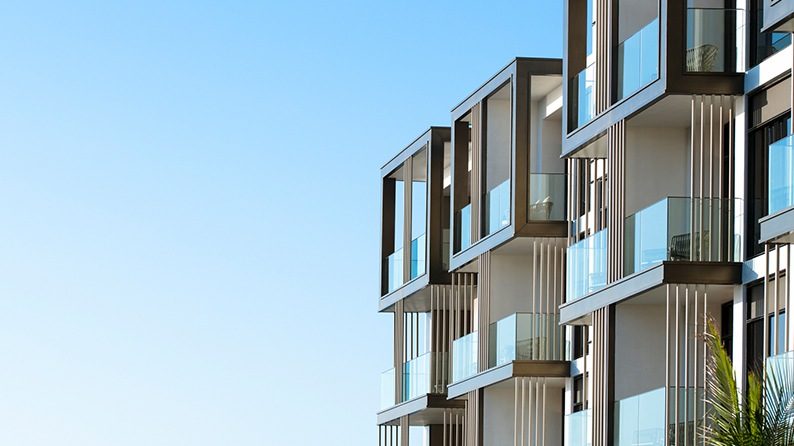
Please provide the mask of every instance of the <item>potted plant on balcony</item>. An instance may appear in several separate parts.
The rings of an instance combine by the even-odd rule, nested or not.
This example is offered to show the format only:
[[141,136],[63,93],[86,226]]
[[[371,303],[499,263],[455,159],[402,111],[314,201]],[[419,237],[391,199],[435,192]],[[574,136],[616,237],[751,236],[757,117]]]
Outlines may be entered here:
[[723,345],[715,325],[710,321],[706,335],[711,354],[708,363],[708,380],[707,384],[709,409],[707,416],[707,427],[708,445],[723,446],[750,445],[754,446],[781,445],[794,445],[794,368],[789,361],[779,361],[773,366],[768,363],[764,368],[763,377],[759,377],[754,373],[748,373],[747,388],[740,399],[732,362]]

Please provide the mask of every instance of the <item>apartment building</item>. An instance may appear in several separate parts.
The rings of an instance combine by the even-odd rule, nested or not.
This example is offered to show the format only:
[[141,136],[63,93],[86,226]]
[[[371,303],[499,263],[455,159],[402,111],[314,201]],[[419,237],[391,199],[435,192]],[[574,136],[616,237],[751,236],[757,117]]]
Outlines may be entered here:
[[383,167],[382,282],[379,310],[394,315],[394,367],[383,374],[378,429],[379,445],[676,445],[704,443],[707,350],[704,335],[708,321],[714,323],[734,362],[740,388],[769,361],[794,361],[794,331],[786,314],[793,297],[787,279],[794,222],[794,142],[791,129],[794,0],[760,0],[735,2],[652,0],[564,0],[564,59],[516,58],[451,110],[450,128],[432,128]]

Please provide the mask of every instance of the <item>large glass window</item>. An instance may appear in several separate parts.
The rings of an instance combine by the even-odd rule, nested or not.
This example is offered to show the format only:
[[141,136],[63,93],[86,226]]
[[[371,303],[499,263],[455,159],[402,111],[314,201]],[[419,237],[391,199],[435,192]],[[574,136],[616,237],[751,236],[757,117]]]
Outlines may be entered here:
[[[763,364],[763,352],[764,344],[763,331],[764,317],[768,324],[767,340],[769,348],[769,356],[774,356],[787,351],[785,335],[786,313],[784,309],[785,305],[786,276],[780,276],[778,280],[771,280],[768,284],[768,309],[764,311],[764,284],[760,283],[750,286],[747,291],[747,319],[746,323],[747,347],[746,373],[751,372],[760,374]],[[775,316],[774,303],[776,286],[778,299],[777,306],[777,317]]]
[[412,157],[411,208],[411,250],[410,279],[415,278],[425,273],[426,267],[426,256],[427,200],[428,191],[427,188],[427,151],[425,148]]
[[619,0],[618,5],[619,10],[618,19],[618,40],[617,99],[620,100],[655,80],[659,77],[659,39],[658,0]]
[[485,100],[485,143],[482,151],[483,167],[482,172],[484,189],[483,236],[493,233],[509,224],[511,215],[510,188],[511,120],[511,91],[510,84],[506,84]]
[[764,0],[750,0],[750,7],[749,30],[749,38],[750,42],[749,47],[750,52],[749,57],[749,68],[760,63],[768,57],[776,53],[791,44],[791,33],[785,32],[762,32],[763,22],[763,4]]
[[759,219],[768,214],[769,202],[769,145],[787,136],[791,127],[789,106],[790,90],[790,80],[787,79],[753,96],[750,101],[750,128],[748,138],[747,187],[746,214],[747,245],[746,249],[749,256],[754,256],[763,252],[763,246],[759,244],[760,236],[760,228]]

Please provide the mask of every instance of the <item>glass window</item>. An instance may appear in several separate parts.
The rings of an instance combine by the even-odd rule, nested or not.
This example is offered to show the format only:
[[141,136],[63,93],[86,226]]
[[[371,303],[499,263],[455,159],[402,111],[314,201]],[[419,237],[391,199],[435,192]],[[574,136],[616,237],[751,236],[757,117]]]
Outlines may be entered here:
[[585,375],[578,375],[573,378],[573,412],[581,411],[587,409],[587,404],[585,392],[584,387],[585,379]]
[[587,326],[573,326],[573,358],[575,359],[580,358],[584,356],[586,347],[585,344],[585,330],[587,330]]
[[747,288],[747,319],[746,323],[747,343],[747,357],[745,373],[760,373],[763,366],[764,330],[763,326],[765,317],[767,317],[769,354],[771,356],[782,353],[786,351],[785,327],[786,321],[785,300],[786,277],[781,275],[780,280],[771,280],[768,284],[768,291],[770,299],[774,299],[775,286],[778,286],[778,315],[776,319],[772,302],[769,302],[768,312],[764,313],[764,285],[762,281]]
[[483,236],[491,234],[508,225],[510,221],[511,213],[510,191],[511,131],[512,120],[511,103],[511,88],[509,82],[485,100],[485,143],[482,152],[483,166],[482,173],[484,190],[483,203]]
[[721,320],[720,331],[722,342],[730,358],[732,359],[733,345],[732,341],[733,329],[733,302],[726,302],[721,307]]
[[749,33],[750,43],[749,48],[750,52],[749,63],[749,67],[755,66],[770,56],[791,44],[791,33],[785,32],[761,32],[763,24],[763,0],[751,0],[750,4]]
[[751,126],[748,139],[747,188],[746,213],[747,244],[746,249],[750,257],[763,253],[763,246],[759,244],[760,234],[760,226],[759,219],[767,214],[769,202],[769,186],[768,182],[769,174],[769,145],[787,136],[791,125],[788,107],[788,100],[790,91],[789,80],[785,80],[752,97],[750,102]]

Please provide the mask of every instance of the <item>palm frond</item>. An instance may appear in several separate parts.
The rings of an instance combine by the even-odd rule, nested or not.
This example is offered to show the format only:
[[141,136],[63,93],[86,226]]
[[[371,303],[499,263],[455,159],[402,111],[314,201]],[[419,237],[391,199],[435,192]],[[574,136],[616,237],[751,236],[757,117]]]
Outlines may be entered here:
[[765,370],[764,393],[764,433],[766,437],[774,440],[774,444],[794,444],[794,355],[788,354],[768,361]]
[[707,385],[710,407],[710,422],[707,428],[707,432],[712,444],[716,446],[732,446],[745,444],[739,398],[732,363],[723,346],[718,332],[713,322],[709,320],[706,336],[707,345],[711,352],[707,366],[709,379]]

